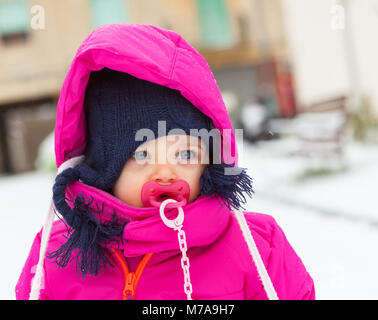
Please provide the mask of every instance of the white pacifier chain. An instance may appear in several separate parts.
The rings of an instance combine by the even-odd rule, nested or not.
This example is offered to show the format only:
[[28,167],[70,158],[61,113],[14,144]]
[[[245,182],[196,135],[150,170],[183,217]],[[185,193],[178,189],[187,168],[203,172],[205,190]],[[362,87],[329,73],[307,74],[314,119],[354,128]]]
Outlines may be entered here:
[[174,219],[167,219],[164,212],[165,206],[169,203],[174,203],[178,201],[171,199],[167,199],[161,203],[160,208],[160,216],[165,225],[168,227],[178,231],[178,239],[179,245],[182,255],[181,261],[181,265],[183,270],[184,278],[184,290],[187,296],[187,300],[192,300],[191,296],[192,292],[192,285],[190,279],[190,275],[189,268],[190,266],[189,259],[186,254],[187,250],[187,247],[185,231],[182,229],[183,225],[184,217],[184,212],[182,207],[177,207],[178,213],[177,217]]

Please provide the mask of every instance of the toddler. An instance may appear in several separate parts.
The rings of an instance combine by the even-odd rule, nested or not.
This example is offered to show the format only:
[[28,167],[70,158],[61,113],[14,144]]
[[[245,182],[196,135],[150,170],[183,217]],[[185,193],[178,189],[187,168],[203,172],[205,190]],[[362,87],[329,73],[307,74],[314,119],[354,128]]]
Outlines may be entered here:
[[[53,188],[53,203],[44,228],[36,237],[16,287],[16,299],[196,299],[314,299],[314,287],[312,279],[273,218],[268,215],[242,211],[246,198],[253,194],[252,181],[244,169],[237,167],[237,151],[231,123],[215,80],[205,60],[177,33],[148,25],[128,24],[111,24],[98,27],[81,44],[66,76],[58,103],[55,133],[55,149],[58,172]],[[54,211],[62,218],[53,223]]]

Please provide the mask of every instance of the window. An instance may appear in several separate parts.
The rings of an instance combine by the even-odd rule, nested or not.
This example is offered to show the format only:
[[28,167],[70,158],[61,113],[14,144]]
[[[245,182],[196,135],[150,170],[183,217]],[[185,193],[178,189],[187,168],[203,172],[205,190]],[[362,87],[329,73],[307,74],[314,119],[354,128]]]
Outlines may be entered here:
[[28,5],[26,1],[16,0],[9,0],[5,1],[0,1],[0,32],[1,38],[4,43],[12,42],[20,40],[26,40],[29,29],[30,18],[28,9]]
[[232,45],[233,41],[233,36],[231,31],[229,18],[226,4],[224,0],[197,0],[197,5],[201,30],[201,38],[203,42],[206,47],[212,47],[216,48],[221,47],[226,47]]
[[127,14],[127,10],[125,0],[91,0],[91,6],[92,24],[94,28],[95,28],[103,24],[116,23],[123,23],[129,21],[129,18]]

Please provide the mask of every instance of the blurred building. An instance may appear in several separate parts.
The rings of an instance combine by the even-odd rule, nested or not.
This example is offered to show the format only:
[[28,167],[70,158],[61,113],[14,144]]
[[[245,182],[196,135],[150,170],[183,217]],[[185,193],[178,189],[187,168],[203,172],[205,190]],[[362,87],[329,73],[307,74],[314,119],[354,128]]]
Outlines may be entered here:
[[292,78],[287,56],[288,51],[287,46],[281,0],[86,0],[38,0],[0,0],[0,140],[1,146],[0,159],[0,172],[18,172],[33,169],[38,146],[41,141],[54,127],[56,105],[62,83],[78,46],[94,28],[104,23],[123,22],[150,24],[178,32],[205,57],[213,71],[221,90],[235,126],[238,126],[238,116],[240,108],[249,103],[259,100],[269,109],[270,114],[277,116],[291,116],[295,114],[295,103]]
[[296,81],[296,97],[298,104],[304,108],[314,103],[342,96],[349,98],[349,109],[355,109],[360,105],[361,101],[368,97],[373,112],[378,118],[378,75],[375,71],[378,67],[376,56],[378,55],[378,44],[374,40],[376,31],[378,27],[378,2],[374,0],[359,1],[355,0],[283,0],[282,4],[285,21],[288,46],[290,50],[288,54],[289,60],[293,62],[293,71]]

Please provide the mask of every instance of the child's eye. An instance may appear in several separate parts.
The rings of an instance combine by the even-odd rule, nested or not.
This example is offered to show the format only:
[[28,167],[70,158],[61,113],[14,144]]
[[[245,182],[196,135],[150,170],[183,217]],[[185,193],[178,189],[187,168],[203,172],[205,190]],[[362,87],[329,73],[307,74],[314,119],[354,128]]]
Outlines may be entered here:
[[137,160],[143,160],[147,159],[148,155],[148,152],[144,150],[142,151],[138,151],[134,152],[133,157]]
[[176,157],[179,159],[186,160],[193,159],[196,155],[196,153],[194,151],[190,150],[183,150],[178,153]]

